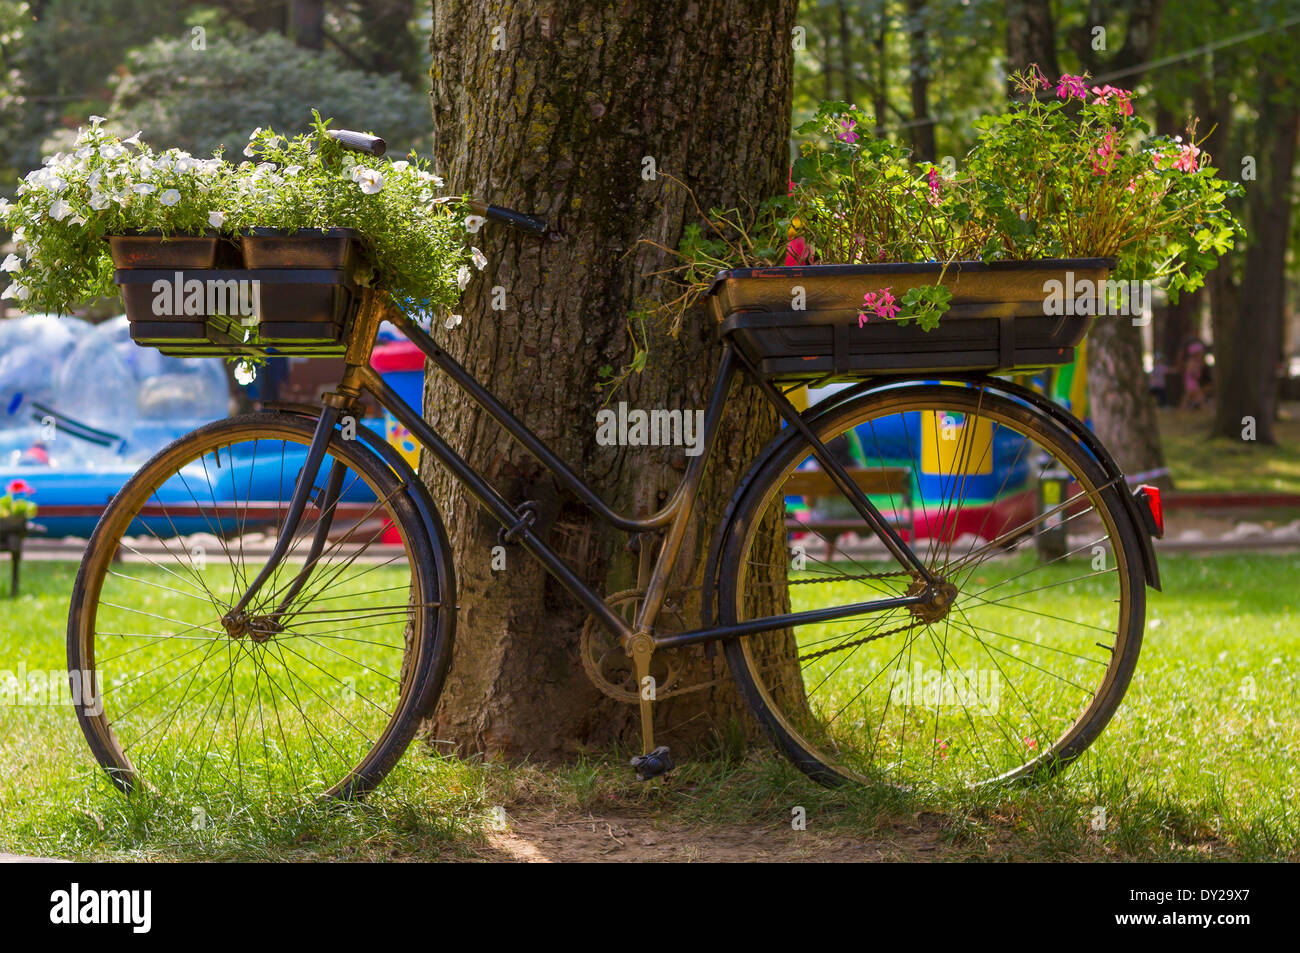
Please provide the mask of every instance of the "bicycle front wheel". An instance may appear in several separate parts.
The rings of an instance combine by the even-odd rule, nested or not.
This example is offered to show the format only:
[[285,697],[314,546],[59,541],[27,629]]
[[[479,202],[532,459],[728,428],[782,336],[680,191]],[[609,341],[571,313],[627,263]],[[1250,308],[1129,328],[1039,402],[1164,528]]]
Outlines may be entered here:
[[[1138,528],[1124,505],[1122,480],[1108,479],[1096,461],[1067,431],[1029,406],[977,384],[902,386],[865,395],[832,412],[814,428],[862,489],[952,595],[948,606],[905,606],[728,642],[727,659],[740,690],[782,751],[811,776],[825,783],[876,781],[915,788],[1000,782],[1047,776],[1077,757],[1100,734],[1122,697],[1137,659],[1143,630],[1145,589]],[[921,592],[925,583],[891,556],[844,495],[817,466],[803,437],[776,443],[739,504],[736,532],[723,552],[719,607],[722,623],[739,622],[783,612],[846,606]]]
[[314,481],[310,502],[283,560],[237,622],[230,612],[269,558],[306,460],[316,421],[287,414],[254,414],[207,425],[165,448],[130,479],[110,503],[91,539],[75,585],[68,627],[69,669],[83,688],[76,712],[95,758],[125,792],[140,785],[175,796],[227,793],[255,802],[362,794],[376,784],[400,757],[437,694],[450,655],[453,615],[438,582],[432,542],[408,489],[374,452],[336,433]]

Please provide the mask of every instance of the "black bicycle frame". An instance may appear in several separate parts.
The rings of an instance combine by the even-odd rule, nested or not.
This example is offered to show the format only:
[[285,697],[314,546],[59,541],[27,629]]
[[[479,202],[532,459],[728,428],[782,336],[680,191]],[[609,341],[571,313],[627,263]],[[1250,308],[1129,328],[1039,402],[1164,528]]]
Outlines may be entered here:
[[[427,357],[602,521],[628,533],[664,534],[637,616],[631,625],[611,610],[601,595],[589,587],[533,528],[533,514],[513,506],[370,367],[368,360],[373,341],[374,322],[359,322],[358,332],[369,335],[365,346],[348,350],[348,369],[338,390],[351,398],[368,391],[442,465],[452,473],[505,530],[507,538],[518,542],[625,645],[634,634],[649,633],[658,649],[716,641],[803,624],[828,622],[851,616],[928,603],[935,577],[872,503],[781,392],[759,374],[729,342],[724,342],[705,415],[701,453],[691,458],[681,482],[663,507],[646,517],[632,518],[616,512],[422,328],[400,311],[387,315]],[[900,564],[928,583],[926,592],[825,609],[786,614],[667,635],[653,633],[653,626],[668,593],[668,584],[692,516],[703,474],[717,437],[731,386],[742,370],[784,418],[808,440],[813,455]],[[269,562],[232,611],[241,611],[280,562],[297,527],[340,414],[329,405],[322,414],[280,536]],[[329,528],[324,518],[317,528],[318,537]],[[311,570],[310,562],[299,572],[300,579]]]

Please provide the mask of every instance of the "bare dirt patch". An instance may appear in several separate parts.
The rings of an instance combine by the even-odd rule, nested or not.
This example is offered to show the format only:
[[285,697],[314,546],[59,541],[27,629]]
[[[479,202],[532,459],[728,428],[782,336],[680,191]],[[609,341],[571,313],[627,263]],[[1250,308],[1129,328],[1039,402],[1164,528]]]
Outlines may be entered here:
[[505,829],[486,831],[488,845],[475,851],[476,860],[491,862],[841,862],[924,861],[954,859],[938,823],[923,815],[914,822],[862,837],[842,831],[793,830],[788,827],[729,823],[680,823],[670,819],[624,814],[583,814],[548,812],[510,816]]

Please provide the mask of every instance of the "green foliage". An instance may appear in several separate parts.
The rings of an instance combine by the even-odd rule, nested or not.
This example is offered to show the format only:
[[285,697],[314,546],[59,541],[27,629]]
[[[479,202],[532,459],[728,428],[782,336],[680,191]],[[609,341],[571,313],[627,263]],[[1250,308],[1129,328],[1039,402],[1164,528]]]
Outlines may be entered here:
[[10,480],[5,489],[5,493],[0,496],[0,519],[15,517],[31,519],[37,515],[37,505],[26,496],[35,492],[33,488],[22,479]]
[[189,35],[159,38],[129,55],[125,74],[116,81],[109,111],[115,127],[127,133],[140,129],[150,140],[171,142],[196,154],[207,154],[224,145],[228,152],[243,147],[247,129],[253,126],[273,127],[294,133],[306,131],[309,115],[303,104],[312,102],[342,128],[377,129],[398,153],[428,145],[431,123],[427,96],[392,76],[380,76],[354,69],[336,53],[301,49],[279,33],[258,34],[231,28],[207,32],[206,49],[193,50]]
[[970,214],[971,199],[965,182],[943,175],[939,167],[929,163],[911,164],[906,150],[872,134],[873,117],[843,102],[823,102],[815,117],[795,129],[804,138],[793,166],[793,187],[788,202],[794,232],[803,240],[805,260],[850,264],[874,262],[944,261],[971,257],[983,238]]
[[1245,232],[1224,203],[1227,197],[1241,194],[1241,185],[1221,179],[1195,140],[1194,123],[1184,137],[1151,136],[1148,124],[1134,114],[1131,91],[1089,85],[1087,76],[1062,76],[1055,86],[1034,69],[1015,77],[1026,97],[998,115],[985,117],[975,123],[981,134],[966,163],[971,177],[979,184],[975,216],[990,232],[980,256],[986,259],[1117,257],[1116,278],[1163,282],[1175,301],[1179,292],[1200,287],[1204,276]]
[[268,128],[254,131],[243,151],[251,159],[234,166],[219,155],[201,160],[178,148],[159,153],[135,136],[124,140],[108,131],[99,116],[78,133],[72,152],[57,153],[23,179],[14,204],[0,200],[0,225],[13,232],[18,252],[7,257],[0,268],[14,276],[2,296],[16,299],[28,309],[61,312],[86,299],[116,294],[106,236],[147,229],[169,234],[219,233],[234,237],[249,227],[306,228],[345,227],[359,229],[375,283],[413,311],[452,305],[470,278],[469,261],[481,268],[487,263],[481,252],[462,246],[464,230],[458,197],[437,198],[435,190],[444,185],[415,154],[403,160],[368,159],[365,165],[326,135],[329,123],[316,114],[311,133],[288,139]]
[[91,117],[91,126],[80,129],[71,152],[50,155],[41,167],[28,173],[20,184],[14,204],[0,199],[0,225],[12,232],[19,253],[9,255],[0,267],[13,276],[2,297],[18,300],[27,310],[63,313],[81,301],[116,294],[105,236],[140,230],[199,233],[208,228],[211,211],[227,205],[231,180],[228,165],[219,158],[198,159],[176,148],[158,154],[135,137],[125,141],[105,130],[102,117]]
[[232,234],[249,227],[304,228],[349,227],[364,233],[367,256],[375,271],[375,283],[392,293],[397,300],[419,307],[438,308],[453,305],[469,280],[471,259],[480,269],[486,262],[480,251],[463,247],[463,211],[456,197],[438,198],[437,191],[445,184],[414,151],[404,159],[374,158],[347,150],[326,135],[330,123],[313,110],[312,132],[288,139],[270,128],[255,130],[243,152],[259,162],[242,164],[236,171],[235,191],[227,208],[224,228]]
[[[681,292],[662,306],[675,330],[721,268],[782,266],[789,255],[800,263],[941,262],[1011,259],[1116,258],[1116,279],[1160,281],[1175,301],[1180,290],[1193,290],[1245,232],[1224,201],[1242,191],[1239,185],[1219,178],[1189,128],[1188,137],[1149,136],[1149,126],[1134,115],[1131,91],[1089,85],[1086,76],[1063,76],[1053,85],[1036,68],[1011,78],[1025,98],[975,122],[979,136],[960,173],[946,174],[933,163],[912,163],[903,148],[870,134],[873,118],[844,102],[827,102],[795,132],[805,137],[793,166],[790,195],[770,198],[755,210],[711,209],[701,225],[691,225],[675,250],[679,265],[669,271]],[[932,329],[946,310],[952,295],[936,284],[910,290],[900,301],[867,297],[864,321],[872,314]]]

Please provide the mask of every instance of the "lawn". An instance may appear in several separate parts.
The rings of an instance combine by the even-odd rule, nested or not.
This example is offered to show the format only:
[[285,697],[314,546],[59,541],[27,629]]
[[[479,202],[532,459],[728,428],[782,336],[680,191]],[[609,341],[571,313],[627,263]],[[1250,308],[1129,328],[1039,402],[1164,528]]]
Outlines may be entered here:
[[1276,445],[1268,446],[1243,440],[1231,440],[1207,436],[1213,419],[1209,412],[1160,411],[1159,426],[1167,461],[1178,491],[1300,493],[1300,404],[1284,404],[1275,426]]
[[[790,831],[792,810],[802,807],[810,830],[857,842],[889,845],[906,857],[912,830],[928,831],[925,857],[1011,859],[1300,859],[1300,689],[1296,662],[1300,645],[1295,579],[1300,570],[1300,555],[1167,557],[1161,562],[1166,592],[1151,594],[1143,653],[1127,696],[1102,738],[1064,776],[1041,786],[1014,790],[901,792],[893,787],[822,789],[763,749],[689,762],[664,781],[639,786],[615,756],[558,768],[491,765],[431,757],[416,744],[375,794],[364,803],[271,810],[261,803],[220,794],[117,793],[94,764],[69,706],[0,707],[0,850],[66,857],[109,859],[456,859],[486,856],[500,840],[501,820],[547,815],[568,823],[615,825],[639,818],[663,832],[685,831],[705,844],[733,830],[765,831],[773,842]],[[23,597],[0,601],[0,670],[63,670],[67,596],[76,569],[72,564],[32,562],[25,567]]]

